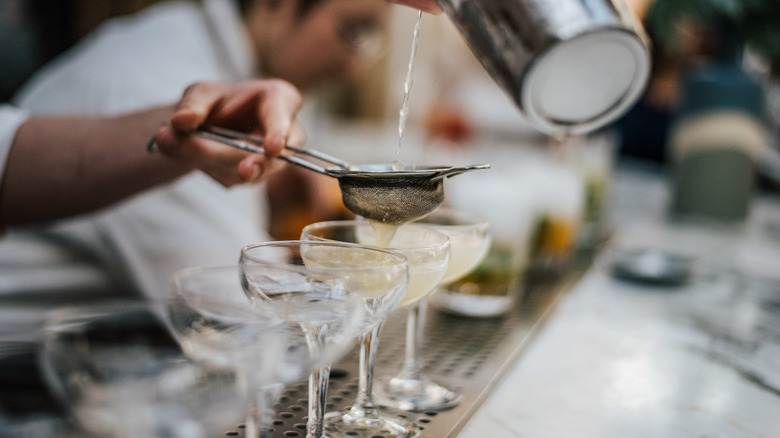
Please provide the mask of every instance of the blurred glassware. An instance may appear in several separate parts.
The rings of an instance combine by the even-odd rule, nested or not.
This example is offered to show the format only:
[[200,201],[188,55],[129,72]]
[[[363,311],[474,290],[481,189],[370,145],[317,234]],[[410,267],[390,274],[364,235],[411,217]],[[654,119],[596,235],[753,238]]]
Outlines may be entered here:
[[246,412],[246,398],[235,383],[236,376],[232,371],[207,367],[187,359],[168,334],[158,317],[159,308],[146,303],[133,302],[67,308],[54,311],[46,321],[44,341],[40,356],[41,365],[46,381],[85,432],[102,437],[150,437],[205,438],[224,433],[226,426],[235,424]]
[[[448,192],[447,205],[453,209],[477,212],[490,221],[492,240],[488,253],[481,264],[468,275],[449,288],[459,290],[458,300],[451,303],[453,307],[459,307],[464,315],[483,317],[500,316],[510,309],[511,303],[521,301],[528,271],[555,273],[562,269],[576,246],[582,213],[584,193],[582,180],[572,167],[550,153],[559,153],[559,149],[547,147],[547,143],[519,146],[515,143],[504,143],[494,140],[470,153],[482,158],[489,158],[494,164],[492,170],[465,184],[461,181],[452,180]],[[475,301],[472,296],[480,297]]]
[[11,415],[6,416],[0,413],[0,436],[4,438],[27,438],[31,437],[42,438],[78,438],[83,437],[83,433],[79,432],[75,428],[68,424],[67,420],[58,415],[47,414],[28,416],[21,418]]
[[614,166],[615,153],[619,135],[615,130],[605,129],[585,135],[568,137],[563,144],[566,164],[571,167],[581,180],[582,187],[584,191],[582,202],[582,217],[576,244],[577,251],[591,251],[605,242],[607,231],[606,214],[609,203],[610,192]]
[[[272,405],[284,385],[302,378],[322,363],[327,363],[332,357],[327,354],[339,354],[347,345],[346,339],[330,345],[330,349],[313,354],[308,345],[306,335],[299,325],[282,320],[262,306],[255,306],[244,294],[237,266],[187,268],[174,274],[171,299],[166,302],[167,321],[185,353],[193,359],[218,367],[235,370],[242,390],[246,392],[251,404],[244,434],[249,437],[264,436],[271,428]],[[344,324],[352,320],[345,317]]]
[[[408,281],[408,266],[405,256],[388,251],[335,242],[286,241],[250,245],[242,249],[239,264],[242,285],[247,296],[259,307],[281,319],[299,325],[306,334],[306,339],[313,356],[333,357],[327,353],[346,341],[354,340],[384,319],[399,303],[405,292]],[[321,361],[319,369],[311,374],[309,380],[309,412],[307,424],[307,438],[319,438],[323,436],[324,412],[331,361]]]
[[584,180],[572,166],[560,159],[549,159],[531,172],[537,197],[537,205],[530,236],[529,269],[539,273],[556,275],[566,268],[566,265],[577,246],[583,222],[586,190]]

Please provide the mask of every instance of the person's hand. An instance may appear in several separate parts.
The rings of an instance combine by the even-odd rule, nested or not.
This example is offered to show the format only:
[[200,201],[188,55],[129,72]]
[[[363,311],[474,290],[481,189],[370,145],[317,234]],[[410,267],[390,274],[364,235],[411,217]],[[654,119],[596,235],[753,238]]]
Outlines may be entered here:
[[437,0],[387,0],[392,3],[403,5],[422,10],[424,12],[436,14],[443,12],[440,6],[437,2]]
[[[273,79],[248,81],[239,83],[203,82],[194,84],[187,88],[177,106],[168,126],[160,127],[155,135],[160,152],[173,160],[200,169],[225,186],[254,182],[282,165],[281,161],[270,158],[280,154],[286,144],[301,145],[304,139],[303,131],[296,121],[296,116],[302,102],[301,95],[294,86],[282,80]],[[184,133],[204,124],[226,127],[264,137],[265,156],[246,152]]]

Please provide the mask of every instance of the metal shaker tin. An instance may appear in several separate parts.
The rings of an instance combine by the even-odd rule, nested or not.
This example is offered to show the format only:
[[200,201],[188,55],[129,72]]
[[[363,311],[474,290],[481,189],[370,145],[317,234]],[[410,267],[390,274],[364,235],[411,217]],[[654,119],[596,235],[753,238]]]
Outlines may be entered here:
[[641,95],[649,76],[650,58],[647,38],[637,19],[621,0],[439,0],[440,4],[490,75],[512,98],[531,124],[539,131],[550,134],[576,134],[594,130],[617,118],[630,108]]

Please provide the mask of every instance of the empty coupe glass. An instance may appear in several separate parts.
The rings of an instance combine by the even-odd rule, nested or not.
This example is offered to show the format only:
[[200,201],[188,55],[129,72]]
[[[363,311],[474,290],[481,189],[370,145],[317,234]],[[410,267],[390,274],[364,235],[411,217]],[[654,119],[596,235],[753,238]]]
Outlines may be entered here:
[[[331,354],[340,354],[348,345],[348,338],[336,336],[340,333],[336,328],[327,345],[315,352],[310,351],[304,331],[299,326],[278,318],[262,306],[256,306],[246,297],[241,286],[238,266],[228,266],[184,269],[174,275],[171,299],[167,302],[166,313],[171,328],[186,354],[196,360],[235,370],[241,380],[241,385],[249,394],[252,404],[245,429],[246,436],[263,436],[270,431],[270,407],[284,385],[302,378],[321,364],[331,360]],[[356,319],[349,314],[357,312],[357,305],[342,308],[340,328],[352,330],[350,323]],[[325,286],[339,288],[337,284]],[[312,308],[320,309],[315,303]]]
[[[386,317],[384,310],[397,307],[408,283],[408,269],[405,257],[392,252],[333,242],[287,241],[246,246],[241,252],[240,267],[242,283],[248,296],[259,306],[267,309],[279,318],[299,324],[306,331],[311,351],[320,352],[333,336],[340,332],[355,339],[377,318]],[[309,415],[306,435],[311,438],[323,437],[323,417],[330,364],[324,364],[318,371],[311,374],[309,384]],[[357,302],[361,310],[356,326],[346,326],[345,321],[350,315],[347,311]]]

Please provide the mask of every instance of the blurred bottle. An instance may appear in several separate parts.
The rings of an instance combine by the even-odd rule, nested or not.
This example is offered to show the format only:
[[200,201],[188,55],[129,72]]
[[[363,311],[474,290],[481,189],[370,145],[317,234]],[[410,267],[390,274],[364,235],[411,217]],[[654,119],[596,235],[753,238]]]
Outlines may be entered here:
[[690,72],[683,84],[681,107],[674,120],[669,139],[673,163],[673,188],[672,213],[683,216],[699,216],[728,221],[741,221],[748,215],[755,177],[756,164],[767,141],[766,108],[765,92],[761,82],[741,67],[743,46],[736,33],[727,29],[722,33],[719,55],[715,60]]

